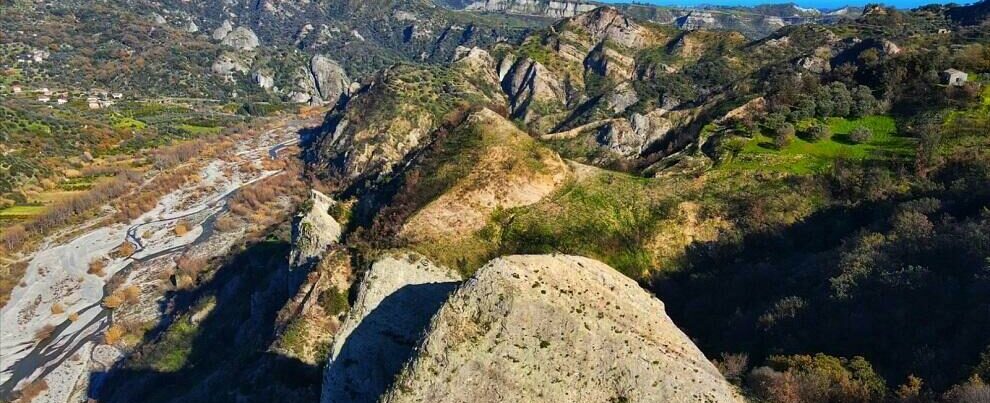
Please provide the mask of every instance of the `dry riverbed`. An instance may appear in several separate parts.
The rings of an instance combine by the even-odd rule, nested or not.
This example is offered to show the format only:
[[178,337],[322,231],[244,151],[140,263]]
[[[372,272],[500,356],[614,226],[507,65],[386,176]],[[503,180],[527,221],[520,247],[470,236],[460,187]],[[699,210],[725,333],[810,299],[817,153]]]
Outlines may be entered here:
[[[51,238],[30,257],[25,276],[0,312],[0,401],[9,399],[17,391],[27,388],[38,394],[32,402],[65,402],[86,401],[91,373],[111,367],[125,352],[109,344],[107,332],[123,315],[131,322],[155,323],[161,317],[165,291],[170,287],[182,286],[175,262],[180,258],[205,260],[225,254],[250,231],[250,220],[227,219],[223,230],[216,230],[218,219],[229,214],[230,203],[238,191],[291,172],[285,172],[272,162],[275,158],[295,158],[289,150],[299,141],[300,129],[319,125],[319,120],[285,120],[275,123],[261,134],[237,143],[236,148],[213,160],[192,162],[198,173],[197,180],[160,197],[154,209],[129,222],[87,227],[69,239]],[[282,196],[271,203],[274,209],[292,209],[292,204]],[[108,295],[124,301],[116,311],[109,309]],[[114,213],[108,206],[105,211],[108,216]]]

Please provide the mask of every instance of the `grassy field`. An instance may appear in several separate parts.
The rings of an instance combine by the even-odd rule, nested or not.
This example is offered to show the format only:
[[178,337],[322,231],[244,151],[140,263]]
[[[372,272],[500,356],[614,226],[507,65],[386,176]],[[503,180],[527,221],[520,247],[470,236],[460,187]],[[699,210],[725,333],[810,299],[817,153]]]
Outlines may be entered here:
[[139,131],[147,128],[147,124],[139,120],[130,117],[120,116],[112,116],[110,120],[113,128],[117,130],[135,130]]
[[45,206],[41,205],[15,205],[0,210],[0,220],[20,220],[32,217],[38,215],[44,210]]
[[[773,144],[773,138],[760,133],[747,142],[738,155],[722,165],[722,169],[735,170],[757,170],[806,174],[818,172],[829,167],[834,160],[841,158],[858,160],[877,159],[891,159],[909,157],[913,151],[913,139],[897,136],[894,118],[886,116],[868,116],[860,119],[828,118],[826,122],[831,130],[831,138],[812,143],[799,136],[813,121],[800,122],[795,126],[799,134],[786,148],[778,150]],[[872,139],[863,144],[855,144],[849,138],[849,133],[854,129],[861,126],[870,129],[873,134]]]
[[191,134],[196,136],[203,135],[218,134],[222,129],[221,127],[217,127],[201,126],[189,124],[182,124],[177,126],[178,129],[185,131]]
[[658,223],[672,214],[675,202],[666,185],[661,181],[650,178],[641,178],[619,173],[606,173],[573,182],[562,189],[555,195],[534,205],[497,213],[495,221],[498,228],[490,228],[487,235],[497,240],[501,247],[500,254],[531,253],[565,253],[593,257],[602,261],[633,278],[641,278],[656,266],[647,247]]

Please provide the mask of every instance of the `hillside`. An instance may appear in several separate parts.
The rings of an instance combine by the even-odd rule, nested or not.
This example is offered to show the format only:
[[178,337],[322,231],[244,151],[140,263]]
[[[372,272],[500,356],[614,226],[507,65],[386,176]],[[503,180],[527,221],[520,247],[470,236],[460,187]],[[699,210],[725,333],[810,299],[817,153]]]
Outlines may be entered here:
[[[628,17],[616,9],[602,8],[561,21],[512,45],[460,52],[476,71],[494,71],[501,94],[485,97],[485,107],[511,120],[545,148],[570,161],[568,179],[532,203],[498,206],[479,222],[452,200],[471,199],[462,187],[482,192],[486,183],[503,183],[526,169],[483,169],[494,177],[478,184],[470,167],[485,167],[486,147],[463,126],[473,112],[469,107],[444,109],[450,119],[418,134],[418,145],[390,157],[387,166],[404,168],[340,183],[340,169],[316,164],[317,172],[334,182],[343,196],[357,200],[351,243],[372,248],[408,247],[467,274],[492,257],[523,253],[561,252],[593,257],[648,286],[665,300],[675,321],[680,320],[706,353],[715,357],[729,378],[763,400],[782,401],[776,385],[807,387],[797,401],[815,401],[815,392],[875,401],[915,378],[926,383],[917,396],[963,393],[986,345],[975,338],[985,322],[970,314],[986,302],[973,296],[981,286],[979,224],[977,187],[965,187],[973,197],[960,202],[941,189],[981,182],[984,160],[982,151],[965,152],[967,145],[986,144],[985,92],[980,74],[962,86],[945,86],[937,74],[953,65],[974,72],[987,72],[981,60],[987,45],[973,38],[971,28],[955,24],[945,10],[906,12],[873,7],[854,22],[786,27],[759,41],[729,32],[677,30]],[[966,286],[937,305],[889,304],[869,299],[881,292],[930,302],[935,291],[895,277],[929,277],[931,286],[956,279]],[[904,254],[897,245],[909,238],[897,229],[906,215],[936,244],[967,251],[952,263],[942,260],[942,249]],[[888,316],[921,318],[936,315],[951,323],[968,323],[950,348],[932,334],[883,319]],[[349,139],[351,105],[332,114],[324,131],[339,144]],[[957,241],[933,241],[947,235],[936,217],[967,224]],[[885,330],[844,321],[840,313],[853,308]],[[898,342],[871,348],[868,334],[887,333]],[[823,380],[848,383],[847,389],[814,389],[808,385]],[[442,105],[478,104],[455,93]],[[915,355],[918,347],[937,345],[927,357]],[[493,73],[474,74],[491,84]],[[859,334],[856,340],[843,339],[839,334]],[[814,316],[832,319],[810,324]],[[368,111],[369,98],[358,109]]]
[[876,5],[859,9],[815,10],[788,4],[682,9],[629,5],[593,7],[577,2],[298,1],[294,0],[42,2],[4,1],[0,21],[0,296],[4,333],[0,345],[0,399],[18,401],[171,402],[426,401],[690,401],[947,403],[977,401],[990,392],[990,307],[987,263],[990,259],[990,36],[986,36],[986,2],[902,10]]

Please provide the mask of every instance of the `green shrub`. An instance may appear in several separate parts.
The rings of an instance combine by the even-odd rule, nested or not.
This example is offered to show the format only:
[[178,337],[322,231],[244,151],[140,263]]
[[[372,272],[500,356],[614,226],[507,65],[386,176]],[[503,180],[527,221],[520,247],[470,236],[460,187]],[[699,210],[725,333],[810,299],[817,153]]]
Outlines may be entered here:
[[774,135],[774,144],[777,149],[782,149],[788,146],[792,142],[795,135],[795,130],[793,125],[789,123],[784,123],[775,130]]
[[346,311],[349,306],[348,300],[346,292],[342,292],[335,287],[330,287],[330,288],[320,293],[317,300],[318,303],[328,315],[335,316]]
[[871,130],[863,126],[859,126],[852,130],[849,134],[849,139],[853,142],[858,144],[865,143],[871,140],[873,134]]
[[807,129],[806,136],[808,141],[812,142],[816,142],[824,140],[829,138],[831,134],[830,130],[827,125],[821,123],[817,123],[812,125]]

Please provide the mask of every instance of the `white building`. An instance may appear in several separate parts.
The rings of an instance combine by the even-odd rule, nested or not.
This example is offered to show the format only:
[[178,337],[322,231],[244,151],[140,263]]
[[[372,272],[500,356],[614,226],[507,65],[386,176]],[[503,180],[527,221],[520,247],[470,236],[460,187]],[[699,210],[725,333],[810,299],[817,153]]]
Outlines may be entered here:
[[38,97],[37,99],[39,102],[46,103],[50,101],[51,100],[50,97],[46,96],[40,96],[42,97]]
[[941,75],[943,80],[947,85],[956,86],[962,86],[966,82],[968,78],[968,74],[964,72],[960,71],[956,69],[950,68],[951,69],[944,70]]

